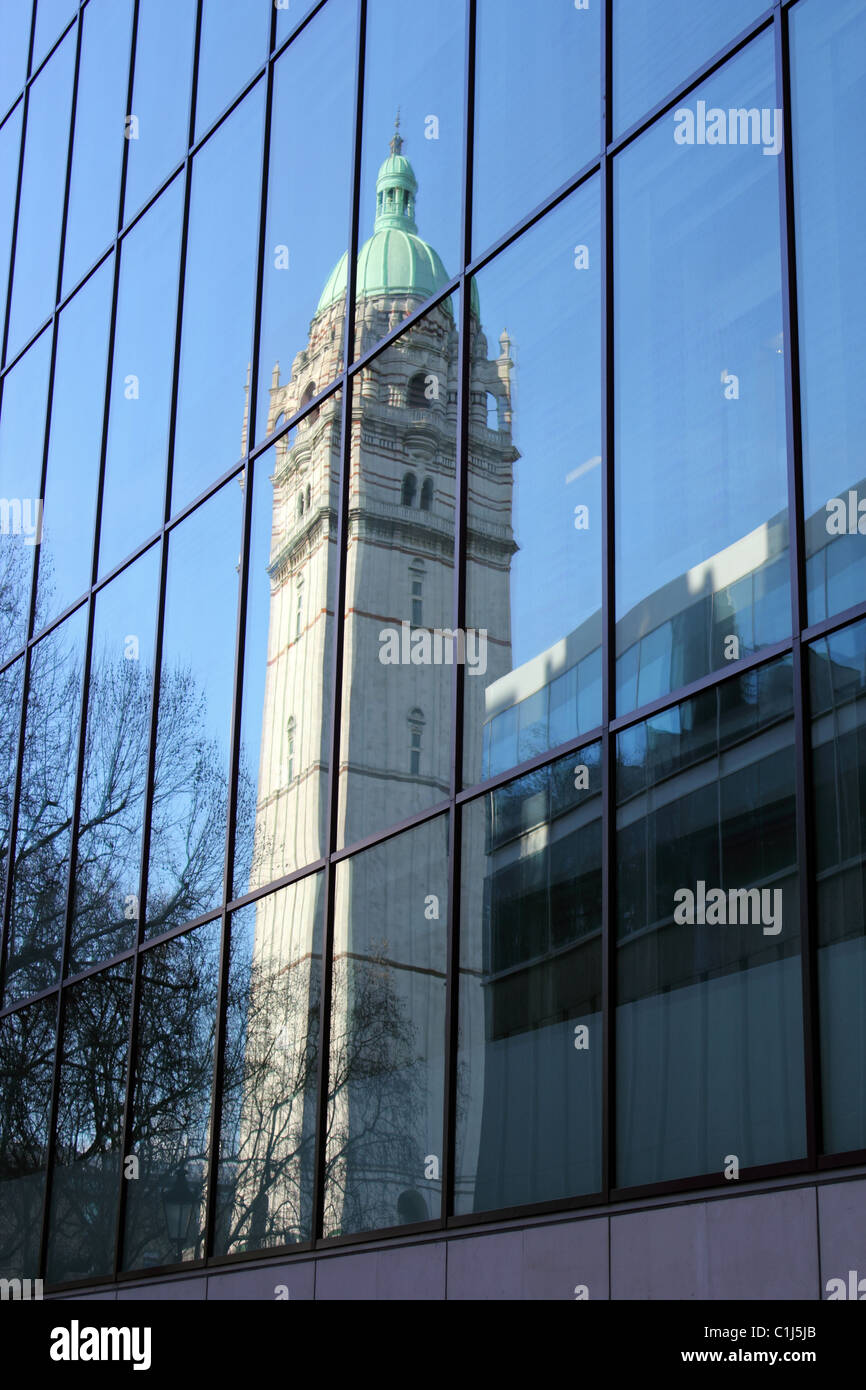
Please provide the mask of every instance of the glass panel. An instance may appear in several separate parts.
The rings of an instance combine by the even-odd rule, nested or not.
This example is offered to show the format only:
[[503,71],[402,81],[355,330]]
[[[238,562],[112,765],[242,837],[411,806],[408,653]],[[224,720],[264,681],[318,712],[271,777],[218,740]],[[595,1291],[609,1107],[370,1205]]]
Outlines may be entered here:
[[436,819],[337,865],[336,875],[324,1233],[327,1237],[436,1219],[440,1216],[445,1022],[445,985],[448,901],[448,816]]
[[28,51],[31,26],[32,7],[28,0],[0,0],[0,28],[3,34],[3,43],[0,47],[0,116],[4,115],[26,81]]
[[478,11],[475,144],[473,200],[473,249],[478,255],[599,153],[603,138],[601,122],[601,2],[577,4],[572,0],[554,0],[535,5],[513,0],[480,0]]
[[276,33],[278,46],[296,28],[307,13],[312,9],[319,0],[274,0],[274,6],[277,11],[277,22]]
[[132,11],[131,0],[91,0],[83,13],[83,32],[77,92],[71,176],[63,262],[63,294],[67,294],[114,236],[117,228],[120,175],[124,142]]
[[0,1073],[5,1083],[0,1089],[0,1210],[2,1214],[2,1242],[0,1246],[0,1265],[3,1277],[33,1279],[38,1275],[39,1253],[54,1064],[57,1005],[56,997],[49,997],[24,1010],[0,1019]]
[[0,220],[0,335],[5,322],[14,208],[19,165],[21,126],[23,102],[0,128],[0,208],[4,209]]
[[340,845],[348,845],[445,799],[450,788],[453,663],[460,658],[480,670],[487,652],[477,633],[464,644],[453,623],[458,298],[454,296],[425,316],[354,379],[350,508],[342,679]]
[[133,93],[131,114],[136,120],[129,123],[125,201],[126,221],[186,153],[189,124],[190,88],[197,7],[191,4],[178,5],[176,0],[139,0]]
[[497,1209],[596,1191],[601,1186],[602,1066],[602,927],[601,744],[595,744],[471,803],[464,811],[461,873],[460,1044],[458,1068],[455,1210],[459,1213]]
[[10,361],[54,308],[68,146],[66,131],[71,98],[75,46],[74,33],[66,37],[30,90],[20,204],[10,308],[6,361]]
[[99,476],[106,380],[106,361],[114,266],[110,257],[64,309],[59,319],[52,401],[42,538],[38,579],[38,627],[58,615],[91,584],[94,527]]
[[247,609],[234,882],[236,898],[320,858],[326,847],[336,564],[334,540],[340,466],[341,394],[333,395],[310,422],[296,428],[255,464],[253,509]]
[[203,0],[197,86],[195,127],[197,140],[205,132],[230,101],[264,62],[268,51],[272,5],[269,0]]
[[866,187],[861,176],[862,146],[856,133],[866,89],[866,4],[861,0],[842,0],[831,6],[807,0],[791,10],[792,97],[795,165],[796,228],[803,436],[803,461],[809,621],[814,623],[863,601],[866,584],[866,468],[863,461],[863,441],[866,436],[866,400],[862,387],[863,362],[866,357],[866,275],[858,231],[866,219]]
[[625,130],[707,62],[768,8],[765,0],[725,0],[725,4],[705,4],[687,0],[611,0],[613,7],[614,120],[616,134]]
[[550,213],[481,272],[473,284],[475,341],[471,382],[466,613],[468,627],[486,634],[487,667],[467,671],[465,695],[464,778],[467,785],[504,771],[596,727],[601,721],[601,379],[600,216],[598,186],[594,180]]
[[35,70],[59,35],[78,9],[79,0],[37,0],[35,30],[31,71]]
[[109,410],[109,423],[100,538],[99,569],[103,576],[162,524],[165,505],[165,474],[175,342],[179,252],[183,203],[183,180],[178,178],[121,243],[121,261]]
[[233,684],[242,494],[235,479],[170,534],[160,688],[147,910],[148,935],[154,935],[206,913],[222,899],[228,791],[228,766]]
[[34,552],[42,536],[41,482],[46,404],[52,333],[46,330],[3,380],[0,416],[0,601],[0,660],[6,661],[27,639]]
[[141,997],[132,1126],[132,1152],[138,1159],[138,1178],[128,1182],[122,1267],[132,1269],[174,1264],[203,1257],[205,1206],[218,976],[220,932],[217,921],[144,953],[141,966]]
[[[273,131],[302,131],[312,109],[316,110],[316,139],[275,140],[271,143],[256,430],[259,440],[271,432],[281,418],[293,415],[306,399],[323,390],[342,369],[345,308],[345,278],[338,295],[314,311],[316,292],[324,286],[346,240],[351,193],[354,114],[354,74],[357,8],[353,0],[336,0],[325,7],[280,59],[275,68],[272,126]],[[322,85],[321,72],[329,71],[328,84]]]
[[764,35],[628,148],[616,161],[616,595],[617,711],[623,714],[787,636],[791,631],[779,240],[778,167],[772,135],[781,140],[781,116],[775,111],[772,37]]
[[9,846],[16,775],[23,680],[23,660],[20,659],[0,673],[0,902],[5,903]]
[[173,509],[175,513],[236,462],[245,447],[248,376],[251,349],[259,217],[264,83],[260,83],[194,158],[184,295],[179,391],[173,472]]
[[83,652],[86,634],[86,606],[32,648],[16,842],[14,848],[12,905],[7,938],[6,1003],[25,997],[51,985],[58,979],[64,930],[79,729]]
[[715,688],[633,728],[618,737],[616,885],[617,965],[617,1185],[622,1187],[730,1171],[735,1157],[740,1170],[801,1157],[805,1152],[802,998],[794,777],[793,685],[789,658]]
[[138,920],[141,852],[148,751],[159,568],[159,547],[155,547],[96,595],[90,677],[88,691],[88,723],[75,873],[75,896],[69,971],[71,975],[134,945]]
[[[361,248],[358,259],[355,352],[360,356],[456,273],[460,256],[461,197],[464,141],[465,0],[439,0],[434,10],[396,0],[372,0],[368,7],[360,216]],[[318,307],[345,294],[347,262],[345,256],[334,270]]]
[[324,881],[321,873],[261,899],[233,915],[229,982],[215,1254],[249,1251],[311,1239],[314,1180]]
[[46,1278],[51,1282],[106,1276],[113,1273],[118,1194],[121,1172],[132,962],[125,962],[115,969],[93,976],[65,992],[58,1117],[52,1187]]
[[866,878],[866,625],[859,623],[809,648],[812,721],[813,804],[817,882],[816,889],[824,1147],[826,1152],[843,1152],[866,1147]]

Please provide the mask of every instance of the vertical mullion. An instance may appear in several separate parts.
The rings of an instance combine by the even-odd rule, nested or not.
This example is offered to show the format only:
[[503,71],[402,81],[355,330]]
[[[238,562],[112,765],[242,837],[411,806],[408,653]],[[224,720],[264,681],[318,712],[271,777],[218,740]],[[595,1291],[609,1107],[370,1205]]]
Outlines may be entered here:
[[[467,509],[472,348],[471,302],[471,277],[464,272],[472,257],[472,228],[477,20],[476,0],[467,0],[465,42],[464,104],[465,133],[461,220],[460,332],[458,346],[457,435],[455,457],[455,528],[453,620],[456,630],[464,630],[466,611]],[[454,1207],[456,1147],[456,1100],[459,1024],[459,953],[462,814],[455,801],[463,781],[465,671],[462,662],[455,662],[452,674],[452,720],[448,873],[448,938],[446,948],[446,996],[443,1115],[443,1153],[440,1220],[445,1224]]]
[[607,0],[603,17],[601,73],[602,91],[603,150],[600,175],[602,241],[601,286],[601,320],[602,504],[602,904],[602,1130],[601,1183],[605,1201],[616,1184],[615,1149],[615,1036],[616,919],[614,910],[616,809],[615,780],[616,737],[610,726],[615,714],[615,537],[614,504],[615,491],[614,424],[613,185],[612,157],[607,153],[613,135],[612,0]]
[[813,806],[810,756],[808,651],[801,642],[801,633],[808,624],[803,484],[794,183],[789,28],[790,13],[777,1],[773,25],[776,89],[776,102],[783,112],[783,155],[778,165],[785,386],[789,543],[793,630],[794,740],[795,746],[796,816],[806,1121],[806,1154],[810,1168],[815,1168],[822,1148],[822,1119],[818,1008],[815,882],[813,859]]
[[130,141],[126,121],[132,111],[136,54],[137,48],[138,21],[140,10],[140,0],[133,0],[133,9],[131,25],[131,40],[124,128],[124,147],[121,165],[121,172],[116,231],[118,236],[124,224],[125,208],[125,195]]
[[312,1238],[315,1243],[322,1238],[324,1212],[329,1068],[330,1022],[334,929],[334,900],[336,864],[333,858],[338,844],[339,777],[342,674],[352,452],[352,395],[353,377],[350,371],[354,357],[356,285],[359,231],[367,12],[367,0],[358,0],[357,19],[358,27],[352,186],[349,243],[347,255],[347,283],[341,387],[343,394],[336,548],[337,571],[335,589],[331,684],[331,710],[326,827],[328,840],[325,848],[324,925],[322,957],[316,1103],[317,1109],[312,1217]]

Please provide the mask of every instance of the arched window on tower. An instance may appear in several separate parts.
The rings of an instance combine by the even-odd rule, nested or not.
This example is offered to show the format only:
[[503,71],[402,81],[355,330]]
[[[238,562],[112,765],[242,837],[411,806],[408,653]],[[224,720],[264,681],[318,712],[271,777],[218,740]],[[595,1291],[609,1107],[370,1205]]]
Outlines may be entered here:
[[433,492],[433,479],[428,477],[424,480],[421,491],[420,498],[420,509],[426,511],[432,510]]
[[408,405],[415,409],[424,409],[429,408],[430,402],[427,395],[427,379],[424,373],[415,373],[410,380],[408,387]]
[[494,431],[499,429],[499,402],[496,396],[490,392],[486,392],[486,398],[487,420],[487,427]]
[[422,736],[425,720],[422,710],[416,707],[411,710],[408,717],[410,743],[409,748],[409,767],[410,775],[419,775],[422,746]]
[[299,639],[301,635],[303,622],[303,597],[304,581],[302,577],[297,580],[296,597],[295,634],[295,640]]
[[295,721],[294,717],[290,717],[288,721],[287,730],[287,779],[290,783],[294,777],[295,747]]
[[[316,383],[311,381],[304,390],[299,406],[299,410],[304,409],[316,395]],[[319,411],[318,405],[306,418],[305,424],[309,425],[318,417]]]
[[410,507],[414,506],[417,487],[417,480],[416,475],[412,472],[407,472],[403,478],[401,490],[401,506]]
[[311,485],[308,481],[306,488],[305,498],[305,502],[306,510],[309,510],[311,501]]
[[423,562],[415,561],[410,567],[411,626],[418,627],[423,626],[423,584],[425,572]]

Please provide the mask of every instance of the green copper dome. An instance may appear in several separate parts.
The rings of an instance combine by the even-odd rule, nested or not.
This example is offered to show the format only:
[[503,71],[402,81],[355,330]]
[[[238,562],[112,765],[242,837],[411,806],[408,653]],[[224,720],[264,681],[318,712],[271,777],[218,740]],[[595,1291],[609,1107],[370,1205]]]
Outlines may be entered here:
[[[402,139],[396,129],[390,145],[391,152],[379,169],[376,186],[377,210],[373,234],[363,245],[358,256],[356,295],[358,299],[386,293],[411,293],[425,299],[435,294],[450,278],[437,252],[419,236],[415,218],[415,197],[418,185],[411,163],[402,153]],[[345,252],[329,277],[317,306],[317,314],[346,295],[348,257]]]

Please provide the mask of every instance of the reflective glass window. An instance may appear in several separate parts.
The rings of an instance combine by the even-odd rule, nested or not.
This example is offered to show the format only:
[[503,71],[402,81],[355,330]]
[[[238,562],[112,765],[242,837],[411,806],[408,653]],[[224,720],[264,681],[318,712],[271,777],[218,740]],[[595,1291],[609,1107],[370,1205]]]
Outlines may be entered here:
[[109,406],[109,416],[99,544],[99,572],[104,575],[162,524],[165,506],[165,477],[174,358],[180,239],[183,204],[183,181],[178,177],[122,242]]
[[228,761],[233,687],[242,494],[234,479],[170,534],[161,667],[147,910],[148,935],[154,935],[206,913],[221,901],[228,801]]
[[342,400],[338,392],[316,414],[283,438],[253,466],[254,489],[247,606],[234,874],[236,898],[320,858],[326,847],[336,560],[333,530],[338,504]]
[[61,312],[59,319],[51,411],[42,536],[39,565],[37,627],[61,612],[90,585],[103,427],[109,326],[114,266],[110,257]]
[[4,210],[0,222],[0,335],[5,320],[11,245],[13,229],[13,216],[19,167],[21,124],[23,108],[22,102],[0,128],[0,206]]
[[601,504],[601,242],[598,185],[594,181],[570,197],[480,272],[473,283],[473,342],[469,432],[468,549],[466,560],[466,628],[483,635],[486,661],[465,670],[464,780],[468,785],[500,773],[596,727],[601,721],[601,550],[603,527]]
[[264,62],[267,55],[270,35],[271,0],[203,0],[196,101],[196,138],[200,137],[245,83]]
[[246,398],[252,338],[259,216],[264,83],[260,83],[194,158],[186,264],[173,472],[173,509],[175,513],[236,462],[244,446],[246,431]]
[[88,693],[87,726],[75,874],[69,973],[73,974],[134,945],[139,915],[141,852],[148,751],[159,570],[159,548],[154,547],[96,595]]
[[64,932],[79,728],[83,658],[86,632],[86,608],[82,608],[32,648],[31,655],[17,828],[12,861],[12,902],[6,945],[5,997],[7,1003],[45,989],[58,979]]
[[273,0],[277,12],[276,39],[278,45],[287,38],[292,31],[298,26],[308,12],[313,9],[318,0]]
[[46,1275],[50,1283],[110,1275],[113,1271],[118,1199],[121,1174],[132,964],[128,961],[111,970],[92,976],[65,992],[57,1119]]
[[24,84],[27,73],[27,61],[31,27],[32,7],[29,0],[0,0],[0,23],[3,35],[3,43],[0,47],[0,118],[5,113]]
[[764,0],[725,0],[725,4],[705,3],[700,0],[617,0],[608,0],[613,6],[613,86],[615,132],[624,131],[730,42],[768,7]]
[[220,1148],[215,1253],[238,1253],[311,1239],[316,1124],[324,880],[316,874],[253,903],[232,915],[228,1008]]
[[32,70],[35,70],[59,35],[75,14],[79,6],[79,0],[36,0],[36,14],[32,64]]
[[[275,68],[262,305],[256,432],[259,440],[300,409],[305,400],[325,389],[343,367],[345,322],[345,279],[332,295],[329,278],[345,246],[349,226],[354,110],[354,72],[357,7],[352,0],[332,0],[279,59]],[[316,107],[316,140],[294,138],[290,133],[303,130],[309,111]],[[321,71],[330,71],[329,81],[323,87]]]
[[738,1170],[798,1158],[805,1153],[802,997],[796,827],[792,674],[789,658],[718,686],[618,735],[616,795],[616,1084],[617,1186],[625,1187],[698,1175],[722,1175],[736,1158]]
[[458,1071],[455,1208],[458,1213],[499,1209],[596,1191],[601,1184],[602,1062],[601,748],[596,744],[498,789],[464,808],[462,830],[460,964],[460,1048]]
[[448,862],[448,818],[440,817],[337,865],[329,1063],[329,1086],[324,1231],[325,1237],[438,1219],[441,1210]]
[[97,256],[113,238],[117,228],[120,175],[124,143],[132,11],[132,0],[91,0],[83,12],[82,47],[79,68],[68,210],[64,243],[63,293],[68,294]]
[[866,467],[863,460],[863,441],[866,436],[866,397],[863,390],[863,362],[866,355],[866,276],[859,230],[866,218],[866,187],[860,174],[863,153],[858,131],[866,88],[866,4],[861,0],[843,0],[830,6],[807,0],[791,9],[792,98],[804,490],[809,622],[816,622],[863,601],[866,584]]
[[177,4],[175,0],[139,0],[132,104],[127,125],[128,149],[125,194],[125,220],[129,218],[186,153],[189,125],[190,90],[196,17],[195,5]]
[[70,107],[75,53],[75,35],[68,35],[34,83],[29,92],[21,192],[10,304],[6,361],[11,359],[54,308],[68,147],[66,132]]
[[0,1206],[2,1217],[4,1277],[34,1279],[39,1275],[39,1250],[55,1053],[57,999],[51,996],[0,1020],[0,1073],[5,1083],[0,1089]]
[[625,713],[785,637],[791,632],[778,197],[781,115],[776,111],[772,41],[764,34],[623,152],[615,164],[616,613],[617,712]]
[[866,1029],[866,625],[859,623],[813,645],[809,650],[812,727],[812,765],[815,850],[820,1035],[825,1152],[842,1152],[866,1147],[866,1069],[864,1065]]
[[486,654],[479,635],[465,643],[453,624],[458,299],[456,295],[429,312],[354,379],[351,484],[341,710],[340,844],[350,844],[447,798],[450,787],[453,666],[462,658],[480,670]]
[[479,254],[596,156],[601,149],[601,0],[576,5],[573,0],[548,0],[543,4],[527,4],[519,0],[480,0],[478,10],[472,248]]
[[4,661],[22,646],[27,637],[34,556],[42,537],[42,510],[41,487],[45,418],[52,335],[48,328],[3,380],[0,402],[0,574],[0,659]]
[[[465,0],[438,0],[435,9],[406,4],[401,0],[375,0],[368,6],[355,345],[355,355],[367,350],[456,273],[460,247],[464,128]],[[335,269],[326,291],[330,297],[345,294],[346,258]]]
[[0,901],[5,902],[8,862],[9,840],[11,832],[13,803],[17,768],[17,761],[23,681],[24,659],[20,659],[0,672]]
[[138,1178],[127,1183],[122,1267],[132,1269],[177,1264],[204,1256],[204,1228],[219,955],[219,923],[212,923],[145,952],[141,960],[140,1008],[132,1122],[132,1152],[138,1160]]

